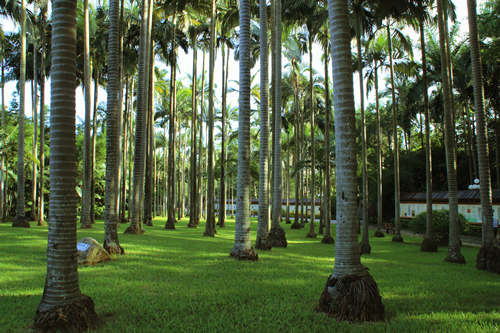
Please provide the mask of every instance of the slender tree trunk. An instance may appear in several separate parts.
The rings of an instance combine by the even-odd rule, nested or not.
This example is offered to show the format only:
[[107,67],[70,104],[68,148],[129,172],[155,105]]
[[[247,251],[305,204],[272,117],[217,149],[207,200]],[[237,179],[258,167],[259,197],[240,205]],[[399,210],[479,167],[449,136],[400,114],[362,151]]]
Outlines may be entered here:
[[144,212],[144,224],[148,226],[153,226],[152,220],[153,220],[153,192],[153,171],[154,163],[153,165],[154,145],[154,111],[153,107],[154,89],[154,42],[151,40],[151,46],[149,50],[149,63],[148,70],[149,72],[147,85],[149,85],[147,99],[147,105],[146,134],[147,138],[146,153],[145,187]]
[[425,45],[424,22],[421,18],[419,23],[420,27],[420,36],[422,60],[422,72],[424,88],[424,104],[425,126],[425,143],[426,165],[426,232],[424,238],[424,240],[421,245],[421,250],[427,252],[437,252],[437,245],[436,240],[433,238],[432,223],[432,162],[430,128],[430,116],[428,96],[427,65]]
[[24,127],[25,113],[25,98],[26,64],[26,13],[26,0],[21,0],[21,20],[20,43],[20,67],[19,90],[20,100],[18,114],[18,148],[17,175],[17,194],[16,203],[17,203],[15,220],[12,225],[14,227],[25,227],[29,229],[30,225],[25,215],[25,181],[24,158],[25,141],[24,140],[25,131]]
[[315,153],[315,112],[314,108],[313,85],[313,74],[312,61],[313,57],[312,52],[312,32],[310,28],[308,28],[309,60],[309,97],[311,117],[310,119],[311,131],[311,192],[311,199],[310,222],[310,226],[309,231],[306,237],[311,238],[316,238],[317,236],[315,229],[315,203],[316,199],[315,186],[315,170],[316,166]]
[[325,191],[325,228],[324,235],[321,242],[325,244],[331,244],[335,242],[331,234],[331,198],[330,194],[331,188],[331,180],[330,159],[331,161],[330,152],[331,146],[330,133],[331,123],[330,125],[331,110],[328,66],[329,58],[329,53],[330,45],[328,48],[324,57],[325,85],[325,104],[326,108],[325,119]]
[[390,71],[393,118],[393,138],[394,172],[394,200],[395,214],[394,218],[395,230],[392,241],[399,242],[404,242],[400,232],[400,181],[399,158],[399,137],[397,123],[397,109],[395,93],[394,78],[394,70],[392,50],[392,39],[390,29],[390,18],[387,21],[387,32],[390,66]]
[[[0,158],[0,222],[4,222],[6,214],[6,200],[5,191],[6,185],[5,187],[6,181],[6,168],[5,159],[3,155]],[[4,87],[5,83],[4,76],[4,60],[2,56],[0,65],[1,65],[1,95],[2,101],[1,120],[0,124],[2,128],[6,128],[6,124],[5,113],[6,113],[5,106],[5,91]],[[1,53],[3,55],[5,51],[2,46]]]
[[259,257],[251,245],[250,230],[250,88],[250,16],[250,0],[241,0],[239,13],[240,19],[240,50],[239,63],[240,69],[239,110],[238,143],[238,170],[237,193],[237,213],[235,227],[235,242],[230,255],[238,259],[251,260],[257,260]]
[[77,265],[77,240],[76,226],[77,198],[75,194],[76,178],[75,116],[76,48],[76,1],[53,0],[52,13],[53,26],[52,37],[51,104],[50,179],[50,215],[47,248],[47,271],[43,296],[36,313],[34,324],[35,330],[46,331],[86,331],[94,328],[98,319],[94,309],[94,304],[91,298],[82,294],[79,287]]
[[478,36],[476,5],[476,0],[467,0],[469,24],[469,38],[471,49],[472,70],[474,94],[474,101],[477,125],[477,136],[476,136],[478,151],[480,186],[481,210],[483,215],[482,222],[482,245],[476,260],[476,267],[479,269],[500,273],[500,259],[498,256],[500,249],[494,236],[493,229],[492,197],[491,188],[491,182],[489,164],[489,155],[487,135],[487,127],[485,119],[484,103],[483,102],[484,96],[482,70]]
[[127,184],[127,174],[128,148],[128,138],[130,134],[128,126],[131,114],[129,106],[129,80],[127,77],[125,80],[125,103],[124,118],[122,126],[122,130],[123,134],[122,139],[122,154],[121,173],[120,198],[119,221],[120,223],[124,223],[129,222],[125,217],[126,202]]
[[358,321],[373,321],[384,320],[384,309],[376,282],[361,263],[356,231],[357,213],[357,202],[356,175],[357,163],[355,150],[356,142],[355,116],[349,29],[349,20],[346,0],[328,0],[330,30],[333,59],[333,80],[335,92],[334,97],[336,148],[337,236],[335,255],[335,263],[333,273],[328,279],[319,302],[318,310],[325,312],[339,320]]
[[282,211],[282,183],[281,150],[281,98],[282,94],[281,89],[281,81],[282,65],[281,61],[282,53],[282,7],[281,0],[275,0],[274,24],[275,34],[274,48],[275,55],[273,76],[274,78],[273,92],[274,90],[273,101],[273,142],[272,140],[273,147],[272,168],[273,166],[272,203],[272,222],[270,234],[269,234],[273,247],[286,247],[287,243],[285,231],[280,226]]
[[376,112],[377,142],[377,229],[373,236],[378,237],[384,237],[383,220],[383,213],[382,192],[383,188],[382,169],[382,139],[380,115],[379,97],[378,80],[378,64],[377,60],[374,60],[374,82]]
[[227,109],[226,101],[227,85],[227,81],[226,77],[228,76],[227,67],[229,59],[225,60],[225,46],[223,42],[222,47],[222,104],[221,111],[222,115],[221,120],[221,125],[222,129],[221,134],[221,162],[220,191],[219,210],[219,214],[218,227],[225,228],[226,208],[226,189],[225,178],[226,156],[226,117]]
[[447,20],[447,16],[443,6],[442,0],[438,0],[438,19],[441,59],[441,70],[444,104],[445,132],[446,162],[447,166],[448,196],[450,224],[448,256],[444,259],[449,262],[460,263],[465,263],[465,259],[462,255],[460,249],[460,240],[458,218],[457,178],[456,171],[456,158],[454,125],[452,112],[454,108],[451,98],[452,93],[450,83],[450,67],[448,63],[448,58],[447,54],[448,50],[445,36],[448,32],[445,28],[444,20]]
[[109,8],[110,21],[108,43],[108,70],[107,103],[106,132],[106,174],[105,197],[105,229],[103,246],[110,254],[123,254],[124,250],[120,245],[118,237],[117,229],[119,213],[118,209],[119,191],[119,187],[120,181],[119,177],[121,150],[121,131],[122,115],[120,103],[120,92],[121,86],[120,71],[119,67],[120,63],[119,49],[120,33],[119,22],[120,4],[119,0],[110,0],[110,10]]
[[[38,69],[37,64],[37,44],[36,40],[33,40],[33,81],[33,103],[32,107],[33,121],[33,133],[32,160],[33,158],[32,167],[32,200],[31,215],[31,219],[36,221],[38,216],[37,211],[37,165],[36,160],[38,155],[37,151],[38,131],[38,116],[37,112],[38,96],[38,90],[37,73]],[[37,3],[35,3],[34,6],[36,11]]]
[[212,9],[210,33],[209,68],[209,99],[208,122],[208,140],[207,163],[207,176],[208,180],[207,187],[207,215],[206,226],[204,236],[214,237],[215,233],[215,213],[214,209],[215,193],[214,161],[214,81],[216,49],[215,50],[216,34],[216,1],[212,0]]
[[361,40],[361,22],[358,14],[357,19],[357,24],[358,28],[356,39],[357,37],[357,43],[358,57],[359,61],[358,66],[360,97],[361,125],[362,166],[362,216],[363,220],[362,239],[360,245],[360,254],[371,254],[371,247],[369,242],[368,225],[368,187],[367,164],[367,147],[366,149],[367,138],[364,100],[364,87],[362,55]]
[[298,92],[297,81],[294,77],[294,107],[295,111],[294,122],[294,159],[295,181],[294,218],[294,222],[291,227],[291,229],[300,229],[301,225],[299,221],[299,217],[300,187],[300,173],[299,169],[300,151],[300,128],[299,124],[300,120],[299,117]]
[[190,217],[188,227],[195,228],[198,224],[198,210],[197,206],[198,202],[197,197],[198,197],[197,192],[197,146],[196,142],[197,136],[197,110],[197,46],[196,35],[192,40],[193,53],[192,96],[192,101],[191,108],[192,106],[191,125],[191,147],[190,170],[190,206],[189,213]]
[[142,19],[141,24],[138,72],[136,112],[135,146],[134,161],[134,180],[131,206],[132,210],[132,217],[130,226],[126,229],[125,233],[140,234],[144,232],[142,226],[142,204],[144,192],[145,151],[146,147],[146,110],[148,73],[149,47],[148,14],[151,4],[151,0],[143,0],[142,4],[141,15]]
[[268,95],[269,89],[268,47],[267,28],[267,0],[259,0],[260,18],[260,109],[260,141],[259,164],[259,201],[258,224],[256,243],[255,248],[263,250],[269,250],[273,247],[269,237],[269,204],[268,181],[269,135],[269,99]]
[[203,213],[203,194],[202,196],[203,184],[202,185],[203,177],[202,168],[203,162],[203,131],[204,113],[205,79],[205,49],[203,49],[202,74],[201,90],[200,113],[200,123],[199,147],[198,175],[198,185],[197,183],[198,189],[198,212],[197,223],[199,223]]
[[84,69],[84,88],[85,110],[84,136],[83,159],[82,191],[81,224],[81,228],[91,228],[90,214],[91,196],[90,158],[91,139],[90,134],[91,101],[91,90],[90,83],[91,79],[90,56],[90,48],[89,17],[88,0],[84,0]]

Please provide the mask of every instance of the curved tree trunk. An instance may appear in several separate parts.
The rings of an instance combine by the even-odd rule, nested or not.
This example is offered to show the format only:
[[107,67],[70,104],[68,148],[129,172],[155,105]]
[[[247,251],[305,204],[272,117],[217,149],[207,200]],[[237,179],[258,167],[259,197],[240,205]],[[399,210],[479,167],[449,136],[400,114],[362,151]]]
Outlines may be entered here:
[[391,92],[392,98],[393,120],[393,137],[394,171],[394,202],[395,214],[394,219],[395,229],[392,241],[397,242],[404,242],[400,232],[400,181],[399,158],[399,132],[397,126],[397,108],[395,95],[394,76],[394,70],[392,50],[392,38],[390,30],[390,21],[388,18],[387,23],[387,30],[388,48],[390,64],[390,72]]
[[500,273],[500,259],[498,255],[500,252],[500,248],[494,236],[493,229],[492,199],[491,188],[491,179],[489,165],[489,156],[487,134],[487,127],[485,119],[485,115],[483,99],[484,97],[481,61],[479,46],[476,7],[476,0],[467,0],[469,24],[469,37],[471,49],[472,68],[475,108],[477,127],[477,139],[480,186],[481,208],[483,216],[482,233],[482,246],[477,256],[476,267],[479,269]]
[[346,0],[328,0],[330,30],[333,59],[333,74],[335,122],[336,150],[337,230],[336,235],[335,263],[333,273],[328,279],[320,299],[318,309],[329,314],[338,320],[359,321],[375,321],[384,319],[384,308],[378,290],[377,284],[360,261],[359,247],[357,243],[356,224],[358,219],[357,204],[356,169],[357,169],[355,116],[350,43],[349,20]]
[[273,247],[286,247],[287,243],[285,231],[280,226],[282,210],[282,181],[281,158],[281,76],[282,68],[281,59],[282,37],[281,0],[275,0],[274,24],[275,32],[275,43],[274,47],[275,57],[273,74],[274,78],[273,113],[273,150],[272,165],[273,169],[272,200],[272,224],[270,233],[270,237]]
[[239,94],[239,116],[238,139],[238,158],[237,207],[235,227],[235,243],[229,255],[241,260],[257,260],[258,256],[251,244],[250,231],[250,88],[250,15],[250,0],[240,0],[240,9],[239,13],[240,21],[240,53],[239,57],[240,75],[239,81],[240,85]]
[[25,182],[24,159],[25,140],[24,139],[25,131],[24,127],[25,113],[25,92],[26,70],[26,0],[21,0],[21,21],[20,44],[20,66],[19,91],[20,99],[18,115],[18,143],[17,180],[16,216],[12,226],[15,227],[24,227],[28,228],[31,226],[25,216]]
[[82,196],[81,217],[80,222],[82,228],[91,228],[90,214],[91,196],[90,157],[91,139],[90,135],[91,99],[91,90],[90,83],[91,79],[90,56],[90,48],[89,41],[90,37],[89,32],[89,17],[88,0],[84,0],[84,69],[84,89],[85,109],[84,132],[83,163],[82,188]]
[[214,212],[215,190],[214,163],[214,82],[216,49],[216,1],[212,0],[212,13],[211,18],[209,62],[209,99],[208,122],[208,138],[207,161],[207,176],[208,180],[207,187],[207,215],[206,226],[204,236],[214,237],[215,233],[215,210]]
[[458,210],[457,185],[456,165],[455,132],[453,117],[453,104],[451,98],[452,93],[450,83],[450,68],[447,54],[448,52],[445,34],[449,33],[445,28],[444,20],[448,20],[443,8],[443,4],[442,0],[438,0],[438,19],[441,59],[441,71],[443,94],[445,126],[444,132],[445,134],[446,162],[447,168],[448,192],[449,216],[450,220],[449,225],[450,230],[449,235],[449,241],[448,254],[445,260],[449,262],[458,263],[465,263],[465,259],[461,253],[460,248],[460,238],[459,233]]
[[260,108],[260,140],[259,175],[259,201],[258,224],[256,244],[256,249],[269,250],[273,247],[269,238],[269,204],[268,181],[269,133],[269,116],[268,107],[269,98],[268,96],[269,86],[268,49],[267,26],[267,0],[259,0],[260,18]]
[[51,108],[50,126],[51,130],[50,153],[50,213],[47,252],[47,272],[43,296],[37,310],[34,325],[35,329],[42,331],[82,331],[94,328],[97,319],[92,298],[81,294],[78,283],[76,226],[77,198],[75,193],[76,177],[75,115],[76,49],[76,2],[68,0],[54,0],[52,8],[53,29],[52,31]]

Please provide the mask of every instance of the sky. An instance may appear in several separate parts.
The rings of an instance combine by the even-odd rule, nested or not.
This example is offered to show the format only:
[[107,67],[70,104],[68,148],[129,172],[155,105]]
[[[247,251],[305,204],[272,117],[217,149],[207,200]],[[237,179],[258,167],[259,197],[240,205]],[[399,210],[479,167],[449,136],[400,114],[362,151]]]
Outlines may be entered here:
[[[178,64],[179,66],[178,79],[182,80],[186,85],[191,85],[188,77],[192,72],[192,52],[190,51],[186,54],[180,49]],[[461,35],[464,36],[468,33],[468,25],[466,0],[453,0],[456,6],[457,20],[460,24]],[[77,86],[76,93],[76,119],[77,123],[82,123],[84,118],[84,102],[82,88]],[[318,44],[313,46],[313,69],[321,76],[323,76],[324,66],[321,60],[322,51]],[[231,53],[231,59],[229,65],[229,87],[235,87],[234,81],[238,81],[239,77],[238,63],[234,59],[233,53]],[[26,106],[25,113],[27,117],[32,117],[31,83],[26,83]],[[16,82],[12,81],[5,84],[6,107],[10,105],[13,93],[16,88]],[[10,19],[0,19],[1,27],[4,32],[13,31],[19,28]],[[215,83],[220,82],[222,75],[222,60],[220,55],[216,58],[215,75]],[[357,73],[353,75],[354,83],[354,88],[356,107],[359,107],[359,91],[356,87],[360,86]],[[238,101],[238,93],[230,93],[228,96],[228,106],[237,107]],[[50,105],[50,78],[46,82],[46,90],[45,97],[46,105]],[[252,70],[252,75],[257,74],[254,82],[259,83],[259,66],[257,63]],[[99,103],[103,102],[106,103],[106,92],[100,87],[99,96]],[[202,73],[202,65],[201,52],[199,52],[198,59],[198,73]],[[417,41],[419,37],[417,33],[412,32],[408,30],[411,39]],[[216,90],[216,96],[220,101],[221,91],[220,83]],[[206,57],[206,69],[208,73],[208,62],[209,58],[207,52]],[[304,55],[303,60],[304,65],[308,63],[308,57]],[[478,0],[478,8],[486,1],[484,0]],[[283,56],[283,66],[286,66],[286,60]],[[157,63],[157,66],[165,68],[163,64]],[[219,106],[216,101],[216,108]],[[420,52],[415,52],[416,56]],[[355,45],[353,43],[353,50]],[[382,83],[383,77],[380,82]]]

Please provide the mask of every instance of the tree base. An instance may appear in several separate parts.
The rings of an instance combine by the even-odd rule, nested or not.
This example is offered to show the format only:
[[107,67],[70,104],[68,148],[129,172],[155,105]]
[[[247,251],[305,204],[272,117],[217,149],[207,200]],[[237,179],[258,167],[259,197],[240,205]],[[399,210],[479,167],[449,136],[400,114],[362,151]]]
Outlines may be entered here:
[[168,218],[166,223],[165,225],[165,229],[170,230],[175,230],[175,222],[176,224],[175,218],[171,219],[173,218]]
[[267,238],[257,236],[255,248],[259,250],[265,250],[263,251],[271,250],[272,248],[272,243],[268,236]]
[[195,224],[188,223],[187,227],[190,228],[197,228],[197,226],[199,225]]
[[205,231],[203,234],[203,236],[208,237],[215,237],[215,231],[211,231],[213,230],[209,231]]
[[476,259],[476,268],[480,270],[484,270],[495,273],[500,274],[500,247],[497,245],[491,245],[487,246],[481,246]]
[[294,222],[291,226],[291,229],[301,229],[303,227],[299,222],[295,221]]
[[395,234],[392,239],[392,242],[398,242],[403,243],[404,241],[401,235],[399,234]]
[[272,227],[269,233],[269,240],[271,241],[272,247],[279,247],[286,248],[287,246],[286,232],[279,225],[275,227]]
[[306,238],[317,238],[317,234],[313,231],[309,231],[306,235]]
[[349,275],[338,278],[330,276],[322,293],[316,310],[327,313],[329,317],[333,317],[340,321],[383,321],[385,314],[384,306],[376,283],[372,276],[368,274],[361,276],[353,275]]
[[110,254],[113,255],[121,255],[125,254],[123,247],[120,246],[119,243],[105,240],[103,244],[104,249]]
[[461,251],[449,250],[447,255],[444,260],[451,263],[464,264],[466,263],[464,256],[459,252]]
[[129,226],[124,232],[124,234],[132,234],[139,235],[144,234],[144,230],[140,227],[137,225],[136,224]]
[[374,237],[381,238],[385,237],[385,235],[383,231],[381,229],[377,229],[374,234]]
[[436,241],[434,239],[430,238],[424,238],[420,248],[422,252],[437,252],[438,250],[438,245]]
[[326,244],[334,244],[334,240],[332,236],[330,235],[324,235],[324,236],[321,241],[321,243]]
[[92,224],[81,224],[80,229],[92,229]]
[[29,223],[25,217],[17,216],[16,215],[14,222],[12,223],[12,227],[29,228],[30,228],[30,224]]
[[85,332],[91,329],[95,329],[98,318],[94,308],[94,304],[91,298],[82,294],[79,298],[67,304],[53,307],[51,309],[44,311],[37,310],[34,323],[35,330],[41,332]]
[[371,247],[369,243],[367,242],[362,242],[359,244],[360,254],[360,255],[367,254],[371,254]]
[[230,253],[230,256],[240,260],[257,261],[258,259],[258,255],[252,246],[251,248],[245,250],[241,250],[234,247],[233,248]]
[[152,220],[153,219],[149,218],[144,222],[144,225],[149,226],[153,226]]

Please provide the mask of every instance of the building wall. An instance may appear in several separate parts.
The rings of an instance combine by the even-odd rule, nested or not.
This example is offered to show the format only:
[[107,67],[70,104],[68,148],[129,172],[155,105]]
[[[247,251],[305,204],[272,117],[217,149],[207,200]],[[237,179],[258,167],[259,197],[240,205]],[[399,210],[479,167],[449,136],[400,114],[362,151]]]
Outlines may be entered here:
[[[458,212],[464,216],[469,222],[474,223],[482,223],[481,207],[480,204],[458,204]],[[401,218],[412,218],[421,213],[426,211],[426,203],[401,203],[400,206]],[[433,210],[448,210],[448,204],[433,204],[432,206]],[[493,205],[493,218],[498,219],[500,211],[500,205]]]

